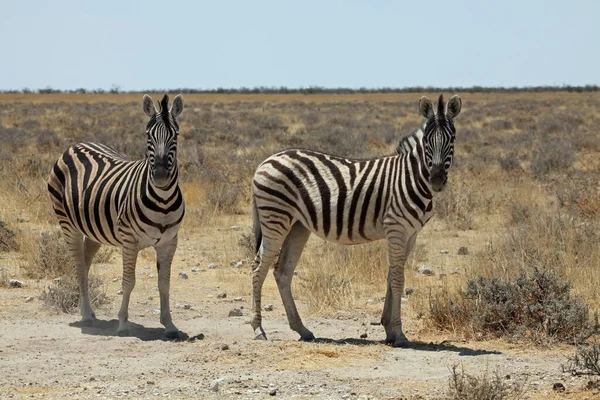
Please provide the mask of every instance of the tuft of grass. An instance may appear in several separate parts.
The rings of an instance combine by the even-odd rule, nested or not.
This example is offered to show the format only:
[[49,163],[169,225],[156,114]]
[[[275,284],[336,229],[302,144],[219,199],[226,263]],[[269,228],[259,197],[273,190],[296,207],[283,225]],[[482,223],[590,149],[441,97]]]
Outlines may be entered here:
[[0,220],[0,252],[19,251],[19,245],[16,239],[16,233],[8,227],[4,221]]
[[460,290],[456,297],[444,292],[430,297],[430,306],[431,322],[439,329],[460,331],[467,336],[482,337],[490,336],[497,337],[507,335],[513,337],[536,341],[554,340],[570,342],[577,342],[587,338],[594,332],[590,323],[587,303],[571,295],[571,285],[550,271],[535,267],[530,273],[521,272],[516,279],[504,279],[497,276],[487,277],[480,276],[468,280],[464,289]]
[[496,372],[490,375],[487,370],[481,375],[477,376],[466,373],[462,367],[460,370],[456,364],[451,367],[451,375],[449,381],[449,386],[446,399],[451,400],[498,400],[521,399],[525,394],[525,382],[516,382],[511,385]]
[[373,292],[384,290],[388,269],[387,250],[385,240],[366,245],[346,246],[325,241],[316,248],[305,250],[297,268],[298,274],[294,283],[299,294],[298,298],[304,303],[306,303],[311,311],[324,312],[333,309],[337,310],[350,308],[357,299],[373,296]]
[[563,372],[567,372],[573,375],[596,375],[600,376],[600,343],[593,343],[586,346],[577,346],[574,356],[568,356],[566,363],[562,365]]
[[36,279],[50,277],[56,277],[68,275],[74,275],[74,267],[72,258],[61,231],[60,230],[42,231],[32,236],[29,243],[23,251],[23,260],[20,267],[24,270],[26,276]]
[[[79,305],[79,286],[75,277],[70,276],[57,279],[40,293],[40,299],[43,304],[59,312],[66,313],[71,313],[75,312]],[[93,307],[97,308],[109,303],[110,300],[102,288],[102,282],[99,278],[93,277],[88,278],[90,300]]]
[[434,201],[434,211],[436,216],[459,230],[470,230],[475,228],[475,222],[473,218],[474,211],[478,208],[470,188],[460,181],[456,181],[449,184],[445,189]]

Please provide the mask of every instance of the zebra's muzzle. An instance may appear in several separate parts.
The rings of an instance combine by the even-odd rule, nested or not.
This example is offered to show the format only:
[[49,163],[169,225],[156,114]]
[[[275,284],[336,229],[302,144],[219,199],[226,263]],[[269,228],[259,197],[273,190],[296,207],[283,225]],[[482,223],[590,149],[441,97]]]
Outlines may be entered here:
[[447,182],[447,175],[444,166],[433,166],[431,172],[429,182],[433,191],[440,192],[444,189]]
[[161,188],[167,186],[169,182],[169,172],[167,168],[161,165],[157,165],[154,169],[152,174],[153,178],[153,182],[156,187]]

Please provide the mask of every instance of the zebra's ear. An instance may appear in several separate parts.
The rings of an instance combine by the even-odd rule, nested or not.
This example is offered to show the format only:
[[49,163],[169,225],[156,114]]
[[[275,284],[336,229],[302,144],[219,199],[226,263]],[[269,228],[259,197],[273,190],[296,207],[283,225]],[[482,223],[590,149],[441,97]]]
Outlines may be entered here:
[[462,101],[458,95],[455,95],[447,102],[446,107],[446,116],[453,119],[454,118],[460,113],[462,105]]
[[171,114],[174,118],[178,116],[183,110],[183,98],[181,94],[178,94],[174,99],[170,110]]
[[433,105],[431,101],[427,96],[423,96],[419,101],[419,110],[422,116],[428,119],[434,116],[434,110]]
[[145,94],[143,98],[142,107],[142,109],[147,116],[151,117],[155,115],[156,111],[152,98],[149,95]]

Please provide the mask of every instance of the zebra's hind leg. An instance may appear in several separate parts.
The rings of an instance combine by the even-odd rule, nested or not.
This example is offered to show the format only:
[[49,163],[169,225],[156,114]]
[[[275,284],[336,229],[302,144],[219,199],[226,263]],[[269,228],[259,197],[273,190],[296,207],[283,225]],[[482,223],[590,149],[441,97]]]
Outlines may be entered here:
[[[89,271],[93,258],[100,248],[101,244],[92,240],[87,237],[83,237],[83,253],[84,263],[80,269],[83,279],[80,278],[80,293],[84,294],[80,297],[80,308],[83,316],[86,321],[93,321],[96,317],[90,302],[88,284]],[[83,315],[85,310],[85,316]]]
[[177,247],[178,239],[176,235],[172,240],[155,248],[157,257],[158,283],[160,298],[160,321],[165,327],[165,336],[170,339],[176,339],[180,337],[179,329],[173,324],[170,312],[169,299],[170,286],[171,264]]
[[284,236],[277,232],[271,231],[264,231],[260,248],[253,264],[252,278],[253,294],[253,301],[252,305],[253,315],[251,323],[255,335],[255,339],[262,340],[267,340],[266,334],[262,326],[262,321],[261,298],[263,284],[269,269],[277,257]]
[[[91,263],[91,257],[85,257],[85,251],[84,238],[82,233],[78,231],[73,231],[63,226],[64,237],[73,260],[79,288],[79,302],[82,319],[81,320],[82,323],[91,325],[95,319],[95,315],[92,309],[89,298],[88,277],[89,266]],[[89,258],[89,263],[87,262]]]
[[310,235],[310,230],[303,226],[300,222],[296,222],[285,240],[281,249],[278,261],[274,268],[274,275],[286,313],[290,328],[300,334],[302,341],[311,341],[315,339],[313,333],[304,326],[297,310],[292,294],[291,287],[294,271],[307,241]]
[[135,275],[135,270],[137,258],[139,250],[137,244],[133,243],[125,242],[122,248],[123,269],[122,288],[123,293],[122,302],[118,315],[119,321],[119,325],[116,333],[120,336],[126,336],[129,334],[128,309],[131,293],[135,285],[136,280]]

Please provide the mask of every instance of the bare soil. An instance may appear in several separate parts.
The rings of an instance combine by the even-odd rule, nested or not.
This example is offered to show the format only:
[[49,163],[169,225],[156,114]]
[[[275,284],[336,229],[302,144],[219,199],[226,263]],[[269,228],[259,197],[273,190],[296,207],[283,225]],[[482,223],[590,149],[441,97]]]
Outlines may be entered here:
[[[589,378],[571,376],[562,372],[561,366],[574,349],[569,346],[547,349],[524,344],[510,344],[505,341],[455,341],[450,334],[430,333],[420,328],[421,322],[407,311],[404,318],[406,332],[411,342],[410,348],[396,349],[384,345],[384,327],[371,324],[378,319],[384,302],[378,296],[362,309],[340,311],[328,317],[311,315],[298,299],[305,323],[319,339],[313,343],[298,342],[296,333],[290,330],[272,276],[265,283],[265,304],[273,304],[273,309],[262,314],[269,341],[255,341],[249,323],[251,299],[249,265],[231,266],[240,252],[231,250],[240,234],[248,229],[249,222],[244,216],[241,230],[227,228],[183,229],[172,271],[171,293],[173,320],[188,340],[172,342],[165,340],[158,313],[159,304],[152,250],[143,251],[138,261],[137,282],[130,306],[130,320],[135,324],[130,337],[116,337],[121,270],[119,253],[115,252],[110,263],[93,266],[91,273],[105,281],[104,288],[112,300],[112,305],[96,310],[98,321],[91,327],[79,326],[77,314],[59,314],[41,305],[38,295],[52,281],[23,279],[25,287],[17,289],[0,288],[0,398],[226,398],[243,399],[268,398],[327,399],[416,399],[445,398],[451,365],[460,365],[469,374],[497,373],[509,382],[526,382],[526,398],[590,398],[594,393],[583,389]],[[458,235],[449,239],[434,225],[421,242],[451,248],[453,255],[461,243],[485,247],[485,241]],[[0,268],[11,273],[18,270],[18,253],[0,253]],[[410,276],[407,285],[423,278],[432,285],[438,278]],[[552,388],[555,382],[563,383],[568,391],[556,394]],[[241,308],[243,317],[228,317],[229,310]],[[188,273],[187,280],[178,276],[181,271]],[[429,258],[439,259],[440,254],[430,254]],[[211,262],[216,262],[217,268],[207,268]],[[224,291],[227,298],[216,298]],[[448,268],[457,262],[450,260]]]

